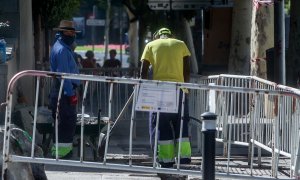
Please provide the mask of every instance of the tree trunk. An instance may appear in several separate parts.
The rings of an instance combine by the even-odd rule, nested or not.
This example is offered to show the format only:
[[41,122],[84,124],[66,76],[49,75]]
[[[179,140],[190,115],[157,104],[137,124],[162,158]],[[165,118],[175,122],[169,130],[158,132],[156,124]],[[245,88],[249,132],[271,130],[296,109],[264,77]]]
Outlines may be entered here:
[[[105,31],[105,53],[104,60],[106,60],[108,56],[108,46],[110,42],[109,38],[110,24],[111,16],[110,18],[111,8],[111,2],[108,0],[107,3],[106,16]],[[96,40],[92,40],[93,42]],[[93,36],[92,38],[94,38]]]
[[300,70],[300,29],[299,31],[300,23],[300,1],[298,0],[291,0],[291,6],[290,25],[289,44],[288,48],[287,69],[287,84],[290,85],[295,86],[300,75],[299,76]]
[[187,20],[184,17],[183,21],[185,29],[187,36],[187,46],[188,46],[191,53],[191,73],[198,74],[198,65],[196,57],[195,49],[193,41],[193,38],[190,26]]
[[266,50],[270,48],[274,47],[274,6],[272,5],[262,5],[258,7],[253,6],[252,11],[252,17],[251,40],[251,67],[250,74],[253,76],[257,76],[266,79],[267,77],[266,54]]
[[[170,29],[172,33],[175,38],[181,40],[185,42],[187,46],[191,53],[190,63],[191,65],[191,73],[193,73],[197,74],[198,72],[198,63],[196,57],[195,49],[194,45],[193,38],[190,25],[187,19],[184,17],[182,12],[178,11],[173,11],[175,12],[170,13],[170,17],[166,19],[165,26],[170,28]],[[180,27],[182,28],[177,28]]]
[[250,48],[251,26],[251,1],[247,0],[235,0],[233,10],[232,22],[231,43],[228,68],[230,74],[238,74],[249,75],[250,73]]
[[[130,23],[128,33],[129,42],[130,48],[130,57],[129,55],[130,61],[130,67],[138,67],[138,57],[139,51],[138,44],[139,26],[139,22],[140,21],[136,20],[132,22],[130,21]],[[129,20],[135,19],[135,17],[133,13],[125,6],[125,8],[127,12],[129,19]]]

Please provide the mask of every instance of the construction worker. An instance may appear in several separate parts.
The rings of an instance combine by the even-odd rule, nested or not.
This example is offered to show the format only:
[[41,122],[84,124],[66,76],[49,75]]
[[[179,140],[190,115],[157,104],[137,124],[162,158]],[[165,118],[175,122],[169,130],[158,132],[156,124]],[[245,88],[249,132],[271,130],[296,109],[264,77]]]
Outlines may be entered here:
[[[73,139],[75,132],[77,116],[76,109],[77,101],[76,88],[79,84],[78,80],[65,79],[64,81],[63,88],[59,105],[58,111],[58,158],[66,158],[72,155],[72,149]],[[50,57],[50,68],[52,72],[70,73],[77,74],[79,73],[78,68],[75,61],[73,52],[71,47],[74,42],[76,34],[73,21],[63,20],[60,23],[59,27],[54,29],[57,31],[56,37],[56,41],[53,46],[51,50]],[[52,117],[56,119],[57,104],[60,86],[61,79],[57,78],[54,78],[50,94],[50,106],[52,110]],[[54,144],[51,150],[53,158],[56,156],[56,149],[55,136],[53,137]]]
[[[173,38],[171,31],[167,28],[160,28],[157,34],[158,39],[151,41],[145,47],[141,59],[142,64],[141,69],[141,79],[148,79],[148,72],[150,64],[152,65],[153,75],[153,80],[180,82],[189,82],[190,76],[190,52],[184,42]],[[186,164],[191,162],[191,147],[189,139],[188,126],[189,117],[188,112],[188,108],[187,89],[181,89],[179,107],[178,113],[160,113],[159,131],[158,148],[158,159],[161,166],[166,168],[173,167],[178,150],[180,132],[181,110],[181,102],[183,93],[186,93],[186,97],[184,110],[183,127],[181,143],[180,160],[180,164]],[[156,114],[151,115],[156,119]]]

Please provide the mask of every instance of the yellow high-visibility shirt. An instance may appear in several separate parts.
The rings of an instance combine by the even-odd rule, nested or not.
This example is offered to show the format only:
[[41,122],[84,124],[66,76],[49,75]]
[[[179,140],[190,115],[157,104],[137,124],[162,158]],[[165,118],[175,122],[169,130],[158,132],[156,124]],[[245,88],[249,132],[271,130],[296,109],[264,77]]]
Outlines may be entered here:
[[158,39],[148,43],[144,49],[141,60],[145,60],[149,61],[152,66],[153,72],[153,79],[156,80],[168,81],[179,82],[184,82],[183,67],[183,57],[191,55],[189,50],[184,42],[173,38],[169,38],[165,39]]

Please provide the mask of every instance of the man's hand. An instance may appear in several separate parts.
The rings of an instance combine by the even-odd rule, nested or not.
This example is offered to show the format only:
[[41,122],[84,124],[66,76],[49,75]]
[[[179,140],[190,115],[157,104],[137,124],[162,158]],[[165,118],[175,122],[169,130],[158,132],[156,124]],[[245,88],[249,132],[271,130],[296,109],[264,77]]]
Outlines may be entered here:
[[74,95],[69,97],[70,105],[77,105],[78,100],[76,94]]
[[143,79],[148,79],[148,72],[150,64],[149,61],[145,60],[142,60],[142,63],[140,73],[140,78]]
[[185,56],[183,59],[183,66],[184,66],[183,68],[184,82],[188,83],[189,81],[190,83],[190,56]]

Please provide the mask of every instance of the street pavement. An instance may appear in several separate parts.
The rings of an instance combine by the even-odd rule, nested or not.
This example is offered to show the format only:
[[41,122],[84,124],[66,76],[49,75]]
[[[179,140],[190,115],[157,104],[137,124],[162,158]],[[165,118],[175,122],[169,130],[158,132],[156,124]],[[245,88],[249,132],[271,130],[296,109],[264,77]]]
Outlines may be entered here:
[[[49,180],[105,180],[160,180],[161,178],[156,174],[129,172],[125,172],[114,170],[109,170],[94,168],[72,167],[68,166],[46,165],[45,167],[47,176]],[[110,157],[114,156],[114,158],[121,159],[123,155],[128,154],[128,149],[126,145],[129,142],[124,138],[120,139],[120,137],[111,136],[110,140],[108,153]],[[139,149],[134,149],[135,153],[137,151],[141,154],[145,155],[149,154],[149,148],[148,141],[145,141],[144,138],[140,138],[135,141],[136,144],[139,144]],[[93,153],[91,148],[87,146],[85,150],[85,160],[89,161],[89,160],[93,161]],[[78,154],[77,147],[75,147],[73,151],[73,155],[72,160],[79,160]],[[125,159],[120,161],[126,161]]]
[[[184,179],[193,180],[200,180],[201,173],[199,177],[194,177],[190,176],[186,178],[178,176],[171,176],[167,178],[161,178],[162,176],[155,173],[147,173],[127,172],[115,170],[107,170],[96,168],[89,168],[46,165],[46,173],[49,180],[88,180],[92,179],[109,180],[126,180],[149,179],[157,180],[161,179],[168,180]],[[254,168],[251,172],[248,162],[247,152],[248,148],[234,145],[232,145],[230,161],[228,162],[226,157],[223,156],[223,148],[222,143],[216,143],[216,152],[215,171],[219,173],[225,173],[229,170],[229,173],[238,174],[251,177],[251,175],[256,176],[270,177],[272,175],[271,166],[272,161],[270,156],[264,156],[261,160],[261,167],[257,166],[256,159],[254,163]],[[120,121],[114,130],[113,134],[110,138],[108,153],[108,162],[126,164],[128,161],[128,148],[129,136],[124,133],[128,131],[128,121]],[[138,161],[139,165],[152,165],[151,150],[149,143],[148,130],[144,127],[140,125],[137,129],[137,136],[133,140],[133,154],[138,156]],[[193,147],[192,151],[193,153],[192,164],[187,168],[201,171],[201,166],[202,158],[199,154],[199,151],[196,147],[196,142],[192,141]],[[290,159],[286,158],[280,158],[278,178],[288,179],[290,173],[289,169]],[[85,161],[93,161],[93,155],[92,150],[88,145],[85,151]],[[79,160],[78,153],[78,146],[74,148],[73,157],[70,159]],[[141,118],[137,119],[147,125],[147,121],[143,121]],[[227,170],[227,163],[231,166]],[[262,151],[262,155],[266,154]]]
[[[195,180],[200,178],[190,177],[186,178],[181,176],[171,175],[161,178],[162,174],[151,173],[127,172],[115,170],[109,170],[97,168],[76,167],[51,165],[45,165],[46,173],[49,180],[113,180],[158,180],[162,179],[167,180],[186,180],[184,179]],[[110,139],[107,161],[113,163],[119,163],[124,164],[128,162],[128,139],[125,137],[115,136],[111,136]],[[147,136],[138,136],[134,141],[133,149],[134,159],[138,160],[134,163],[147,164],[152,164],[151,151],[148,138]],[[84,159],[87,161],[93,161],[93,153],[91,148],[87,146],[85,150],[85,154]],[[76,145],[73,151],[73,155],[72,160],[79,160],[78,153]]]

